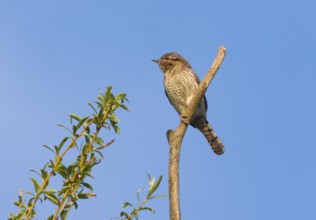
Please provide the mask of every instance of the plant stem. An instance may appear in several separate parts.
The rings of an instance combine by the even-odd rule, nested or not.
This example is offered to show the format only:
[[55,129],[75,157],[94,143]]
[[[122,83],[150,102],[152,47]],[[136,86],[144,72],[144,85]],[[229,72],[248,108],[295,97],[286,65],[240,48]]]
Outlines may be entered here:
[[71,142],[63,152],[61,156],[60,157],[56,157],[55,165],[49,173],[45,179],[44,179],[39,191],[35,196],[34,200],[32,202],[31,207],[30,205],[26,214],[26,220],[27,220],[31,219],[31,215],[32,211],[33,210],[36,203],[40,196],[46,188],[49,182],[50,177],[52,176],[55,171],[55,167],[57,167],[66,153],[76,142],[86,131],[87,127],[88,127],[94,122],[92,119],[92,121],[88,123],[80,133],[80,134],[74,137]]

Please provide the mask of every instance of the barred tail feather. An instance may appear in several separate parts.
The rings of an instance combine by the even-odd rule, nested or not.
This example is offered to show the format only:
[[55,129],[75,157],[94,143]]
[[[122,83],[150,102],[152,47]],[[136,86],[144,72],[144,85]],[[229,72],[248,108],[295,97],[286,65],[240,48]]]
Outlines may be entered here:
[[203,134],[212,148],[215,154],[220,155],[224,154],[225,148],[223,144],[214,131],[211,126],[207,121],[204,121],[202,124],[200,120],[200,123],[196,123],[195,125]]

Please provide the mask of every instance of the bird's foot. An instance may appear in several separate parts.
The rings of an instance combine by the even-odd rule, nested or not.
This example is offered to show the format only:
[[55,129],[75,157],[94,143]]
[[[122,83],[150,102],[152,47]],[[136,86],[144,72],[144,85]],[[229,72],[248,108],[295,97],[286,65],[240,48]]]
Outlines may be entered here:
[[188,120],[188,116],[184,115],[181,115],[180,117],[183,122],[187,124],[190,124],[190,121]]

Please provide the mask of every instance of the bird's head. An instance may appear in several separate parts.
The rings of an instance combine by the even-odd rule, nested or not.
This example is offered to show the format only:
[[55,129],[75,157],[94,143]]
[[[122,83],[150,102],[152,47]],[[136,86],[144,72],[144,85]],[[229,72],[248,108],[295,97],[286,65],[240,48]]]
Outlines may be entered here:
[[169,52],[171,53],[167,53],[160,57],[160,59],[151,61],[158,63],[159,66],[161,70],[165,73],[172,70],[174,67],[183,66],[183,65],[188,67],[191,68],[190,65],[182,56],[175,52]]

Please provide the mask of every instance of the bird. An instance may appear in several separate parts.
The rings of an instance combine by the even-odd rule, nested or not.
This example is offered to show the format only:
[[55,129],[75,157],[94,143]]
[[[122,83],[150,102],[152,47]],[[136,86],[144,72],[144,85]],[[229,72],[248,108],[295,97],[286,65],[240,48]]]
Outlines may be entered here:
[[200,101],[190,121],[186,121],[186,116],[184,115],[193,95],[198,88],[200,83],[200,79],[194,71],[188,61],[179,54],[175,52],[171,52],[163,55],[158,59],[151,60],[158,64],[160,69],[164,74],[164,85],[165,93],[168,99],[171,104],[175,109],[180,116],[181,120],[199,130],[205,137],[212,148],[215,154],[220,155],[224,154],[225,148],[222,142],[216,134],[211,126],[208,121],[206,115],[208,106],[206,97],[204,96]]

